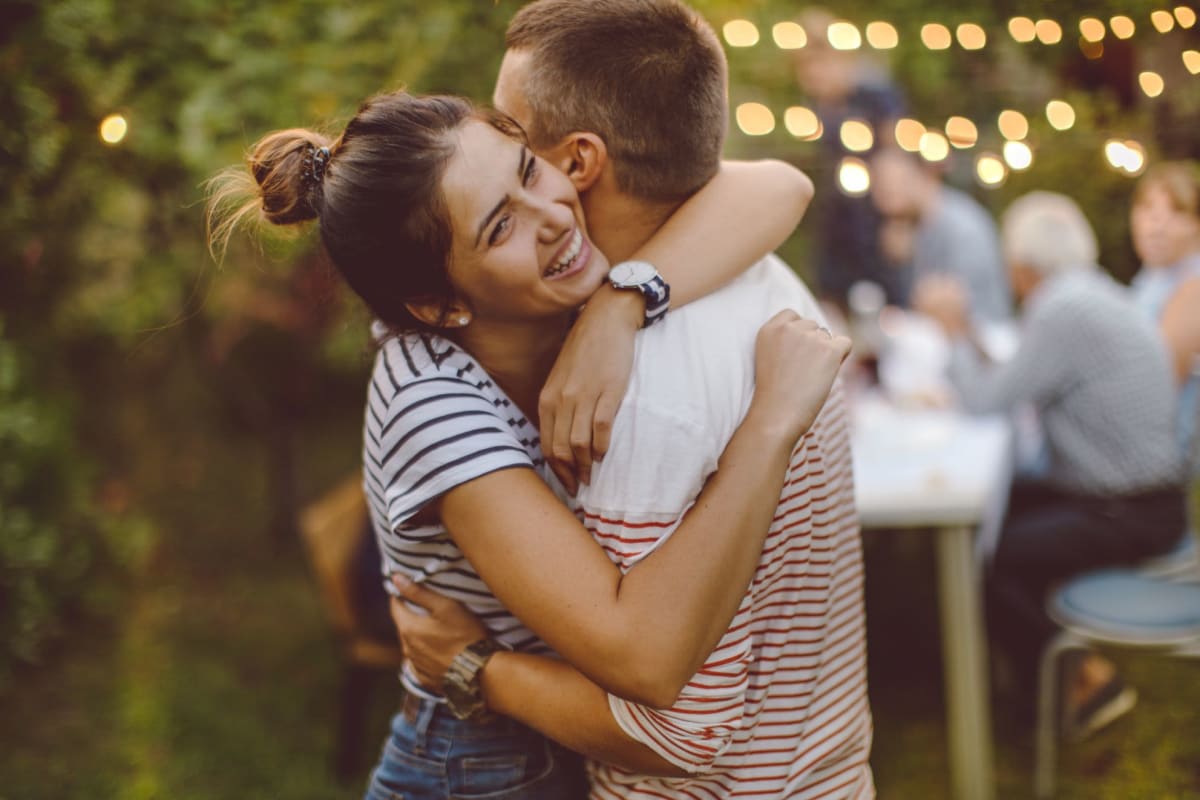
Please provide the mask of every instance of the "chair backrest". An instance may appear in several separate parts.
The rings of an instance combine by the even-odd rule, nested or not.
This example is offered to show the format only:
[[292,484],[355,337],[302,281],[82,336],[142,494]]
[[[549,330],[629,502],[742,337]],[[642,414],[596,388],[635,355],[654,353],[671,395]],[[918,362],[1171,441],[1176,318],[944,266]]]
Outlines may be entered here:
[[303,511],[300,517],[300,530],[306,553],[331,624],[339,635],[354,635],[359,629],[353,591],[353,563],[360,538],[363,534],[368,512],[363,491],[361,474],[357,472],[327,492]]

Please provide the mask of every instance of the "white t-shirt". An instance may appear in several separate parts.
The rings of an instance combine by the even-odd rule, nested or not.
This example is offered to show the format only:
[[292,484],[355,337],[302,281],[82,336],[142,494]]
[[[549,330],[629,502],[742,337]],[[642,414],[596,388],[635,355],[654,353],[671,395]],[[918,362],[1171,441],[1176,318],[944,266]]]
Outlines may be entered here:
[[[660,712],[610,695],[610,709],[622,730],[694,776],[686,779],[650,778],[598,763],[588,764],[593,798],[712,798],[736,796],[783,798],[867,798],[875,795],[868,760],[872,727],[867,701],[861,553],[845,407],[838,387],[811,431],[800,440],[753,582],[726,635],[671,709]],[[614,424],[610,449],[578,496],[586,525],[616,564],[626,571],[670,536],[699,493],[748,408],[753,392],[754,345],[760,326],[781,309],[792,308],[806,318],[823,319],[813,297],[785,264],[771,255],[724,289],[670,313],[665,322],[639,333],[631,384]]]

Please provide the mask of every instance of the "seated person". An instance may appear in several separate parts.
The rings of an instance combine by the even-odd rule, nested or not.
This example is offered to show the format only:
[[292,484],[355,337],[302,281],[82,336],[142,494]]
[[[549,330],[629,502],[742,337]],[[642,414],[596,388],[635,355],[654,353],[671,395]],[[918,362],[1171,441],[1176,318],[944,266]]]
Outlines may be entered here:
[[[924,281],[935,276],[952,276],[966,287],[970,317],[975,324],[1003,322],[1011,319],[1011,296],[1005,274],[996,227],[989,212],[967,193],[946,185],[935,167],[896,147],[881,149],[871,160],[871,197],[886,221],[881,234],[891,243],[887,248],[896,257],[905,249],[911,263],[906,283],[913,294]],[[900,230],[907,231],[912,237],[905,247],[894,243]]]
[[[1019,404],[1031,403],[1040,417],[1049,453],[1049,470],[1042,484],[1015,484],[987,583],[988,616],[993,635],[1012,661],[1016,678],[1032,700],[1039,655],[1057,629],[1045,612],[1045,595],[1051,584],[1085,570],[1135,562],[1171,549],[1185,525],[1182,459],[1173,441],[1174,386],[1166,353],[1151,322],[1138,311],[1128,293],[1095,265],[1098,252],[1095,235],[1075,203],[1063,195],[1035,191],[1015,201],[1004,216],[1002,239],[1013,290],[1023,308],[1020,345],[1012,360],[998,366],[985,364],[970,341],[965,294],[956,282],[942,281],[925,286],[916,299],[917,307],[938,321],[953,341],[950,376],[967,410],[982,413],[1010,411]],[[1090,653],[1070,669],[1064,693],[1071,734],[1082,735],[1132,707],[1137,695],[1123,684],[1111,662]]]
[[1134,192],[1130,218],[1133,246],[1144,266],[1131,284],[1136,303],[1157,324],[1168,347],[1177,382],[1180,388],[1177,431],[1185,452],[1200,454],[1195,433],[1200,406],[1200,167],[1191,162],[1166,162],[1151,168],[1140,180]]

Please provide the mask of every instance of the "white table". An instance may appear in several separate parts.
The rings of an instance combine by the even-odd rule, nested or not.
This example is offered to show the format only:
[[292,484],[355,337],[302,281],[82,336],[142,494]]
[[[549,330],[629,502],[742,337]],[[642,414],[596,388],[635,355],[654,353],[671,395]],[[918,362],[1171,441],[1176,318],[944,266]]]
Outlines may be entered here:
[[1005,506],[1012,468],[1012,429],[1005,418],[973,418],[953,412],[903,411],[888,407],[878,400],[865,400],[856,407],[852,437],[858,510],[863,528],[928,528],[936,531],[943,657],[946,677],[947,723],[953,796],[959,800],[992,800],[994,791],[986,641],[982,613],[982,558],[993,546]]

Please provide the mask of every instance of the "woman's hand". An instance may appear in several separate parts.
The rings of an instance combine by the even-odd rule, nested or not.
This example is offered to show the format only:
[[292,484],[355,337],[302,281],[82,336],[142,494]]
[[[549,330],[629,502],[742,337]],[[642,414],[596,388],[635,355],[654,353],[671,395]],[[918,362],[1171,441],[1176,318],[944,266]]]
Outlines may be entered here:
[[539,424],[543,455],[566,489],[574,495],[579,483],[588,484],[593,461],[601,460],[608,449],[613,420],[626,391],[632,370],[635,334],[644,320],[645,304],[639,292],[603,286],[589,301],[572,327],[539,396]]
[[814,321],[801,318],[794,310],[784,310],[772,317],[760,330],[756,342],[755,365],[755,395],[748,414],[770,426],[781,427],[780,433],[790,441],[796,441],[809,430],[825,403],[841,366],[850,351],[851,343],[847,337],[834,334]]
[[[461,604],[445,597],[398,574],[392,574],[392,581],[403,599],[392,597],[390,601],[391,616],[398,631],[405,657],[412,671],[423,686],[434,691],[441,691],[443,680],[453,659],[467,646],[488,636],[487,632],[475,617]],[[405,601],[423,609],[425,613],[411,609]]]

